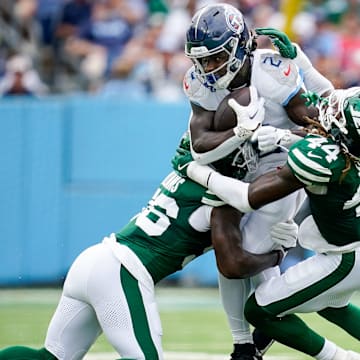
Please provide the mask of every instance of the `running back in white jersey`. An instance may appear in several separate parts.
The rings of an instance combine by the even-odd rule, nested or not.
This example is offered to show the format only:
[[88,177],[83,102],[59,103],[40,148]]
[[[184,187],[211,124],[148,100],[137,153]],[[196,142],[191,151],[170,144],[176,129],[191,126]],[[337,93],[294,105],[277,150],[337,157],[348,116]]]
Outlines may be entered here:
[[[251,80],[251,84],[257,89],[259,96],[264,97],[265,117],[264,124],[285,129],[294,128],[298,126],[290,120],[284,108],[295,95],[297,94],[301,87],[305,88],[301,72],[297,66],[292,60],[282,57],[275,51],[268,49],[260,49],[253,52]],[[187,71],[184,79],[183,86],[185,93],[191,102],[209,111],[215,111],[224,97],[231,92],[225,89],[219,90],[208,84],[202,82],[196,75],[194,66]],[[258,169],[256,172],[246,177],[243,181],[249,181],[262,174],[284,164],[287,156],[285,152],[278,152],[264,156],[260,154]]]

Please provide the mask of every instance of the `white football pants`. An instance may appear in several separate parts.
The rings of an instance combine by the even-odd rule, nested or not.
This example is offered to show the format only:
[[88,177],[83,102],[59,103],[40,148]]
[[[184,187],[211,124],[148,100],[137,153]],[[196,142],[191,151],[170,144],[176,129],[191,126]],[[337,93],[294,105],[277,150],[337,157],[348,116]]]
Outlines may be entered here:
[[[282,199],[267,205],[255,211],[245,214],[241,221],[240,228],[242,233],[243,245],[244,249],[250,252],[258,254],[268,252],[276,248],[270,235],[270,230],[272,226],[279,222],[283,222],[293,218],[303,203],[306,196],[304,190],[300,190]],[[277,266],[265,270],[257,275],[247,279],[227,279],[219,273],[219,286],[222,303],[227,316],[234,343],[252,343],[253,341],[250,329],[250,324],[245,320],[244,311],[245,304],[248,298],[259,283],[272,277],[280,275],[280,270]]]
[[81,253],[72,265],[67,275],[60,301],[49,325],[45,343],[45,347],[60,360],[71,360],[82,359],[96,339],[102,332],[117,352],[124,358],[140,360],[155,360],[162,359],[162,349],[161,340],[162,332],[160,320],[154,295],[154,284],[149,274],[138,258],[127,247],[117,243],[114,234],[109,238],[105,238],[102,243],[92,246]]

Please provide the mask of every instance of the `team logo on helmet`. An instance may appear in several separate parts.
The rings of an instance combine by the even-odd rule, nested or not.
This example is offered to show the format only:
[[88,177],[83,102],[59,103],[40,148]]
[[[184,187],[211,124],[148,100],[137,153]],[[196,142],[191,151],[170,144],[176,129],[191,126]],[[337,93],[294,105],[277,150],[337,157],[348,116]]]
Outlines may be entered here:
[[244,23],[243,18],[240,13],[229,10],[228,10],[225,15],[227,24],[232,31],[236,33],[241,33],[244,29]]

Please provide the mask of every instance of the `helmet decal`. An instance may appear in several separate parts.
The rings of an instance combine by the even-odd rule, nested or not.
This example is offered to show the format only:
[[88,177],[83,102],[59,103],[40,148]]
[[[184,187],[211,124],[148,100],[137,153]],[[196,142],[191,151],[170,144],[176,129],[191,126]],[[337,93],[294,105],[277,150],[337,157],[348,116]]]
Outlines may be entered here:
[[[228,4],[212,4],[201,9],[194,15],[191,23],[186,33],[185,53],[194,63],[197,76],[203,84],[207,84],[219,89],[223,89],[227,88],[244,64],[246,59],[250,56],[253,38],[245,23],[242,13],[234,7]],[[223,62],[219,61],[219,65],[215,68],[212,67],[206,68],[204,59],[217,54],[225,54],[227,58],[223,58]]]
[[238,11],[236,12],[232,11],[232,8],[230,8],[225,12],[226,20],[228,26],[233,32],[237,34],[241,33],[244,29],[244,23],[243,18],[239,12]]

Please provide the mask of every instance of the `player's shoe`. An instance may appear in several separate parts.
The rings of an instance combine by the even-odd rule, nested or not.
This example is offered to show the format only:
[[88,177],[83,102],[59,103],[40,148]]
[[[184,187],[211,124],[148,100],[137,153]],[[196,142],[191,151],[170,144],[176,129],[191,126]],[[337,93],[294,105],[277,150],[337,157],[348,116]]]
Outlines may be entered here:
[[274,342],[274,340],[270,337],[265,334],[261,331],[256,328],[255,328],[252,334],[253,339],[255,346],[257,350],[260,355],[264,355]]
[[234,348],[233,351],[230,356],[231,356],[230,360],[262,360],[262,356],[258,353],[256,348],[254,344],[250,343],[246,343],[244,344],[234,344]]
[[338,346],[336,352],[332,360],[360,360],[360,354],[352,351],[347,351],[339,347]]

